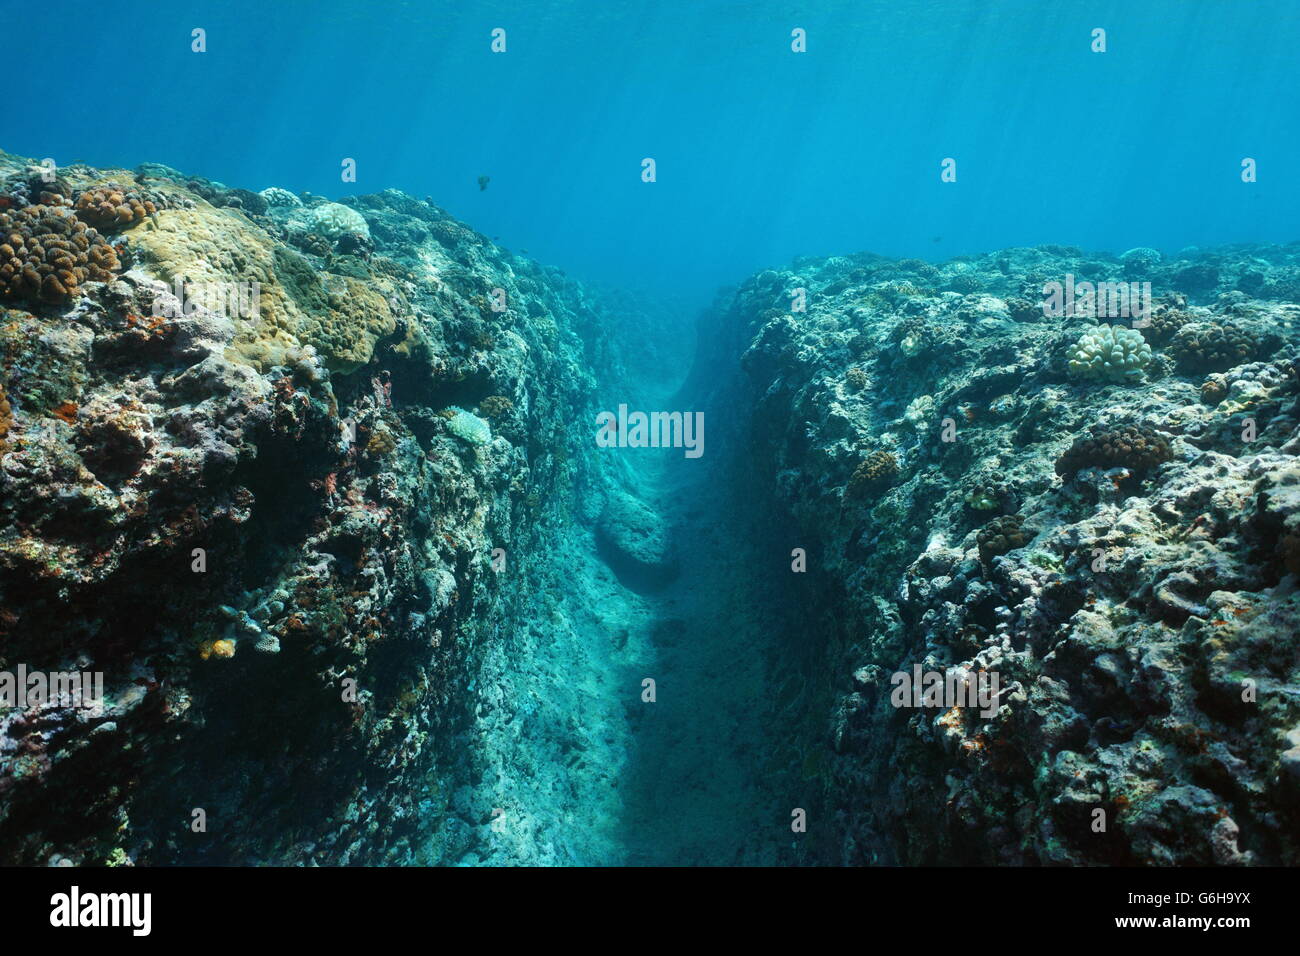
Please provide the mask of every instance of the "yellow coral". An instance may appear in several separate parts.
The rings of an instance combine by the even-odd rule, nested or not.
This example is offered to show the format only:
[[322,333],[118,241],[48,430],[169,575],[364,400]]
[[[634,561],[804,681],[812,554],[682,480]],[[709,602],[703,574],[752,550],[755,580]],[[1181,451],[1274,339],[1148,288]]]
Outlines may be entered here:
[[220,639],[206,642],[200,648],[200,656],[204,661],[214,657],[224,659],[228,659],[234,656],[236,646],[235,641],[228,639]]
[[513,411],[514,407],[513,403],[508,397],[500,395],[493,395],[484,399],[480,404],[480,411],[483,417],[491,419],[509,416]]
[[3,386],[0,384],[0,439],[2,439],[7,435],[12,423],[12,409],[10,404],[7,399]]
[[127,233],[151,272],[170,284],[179,275],[194,284],[218,284],[239,281],[259,284],[259,314],[252,321],[236,320],[236,337],[227,357],[262,369],[283,362],[285,354],[311,344],[333,370],[350,371],[370,361],[376,341],[395,332],[397,322],[381,289],[351,277],[330,277],[335,287],[327,288],[318,272],[301,256],[277,245],[264,231],[237,213],[200,204],[193,209],[160,210],[155,218],[130,228]]
[[367,454],[373,457],[383,457],[390,453],[396,446],[396,439],[387,427],[381,426],[376,428],[369,438],[366,448]]

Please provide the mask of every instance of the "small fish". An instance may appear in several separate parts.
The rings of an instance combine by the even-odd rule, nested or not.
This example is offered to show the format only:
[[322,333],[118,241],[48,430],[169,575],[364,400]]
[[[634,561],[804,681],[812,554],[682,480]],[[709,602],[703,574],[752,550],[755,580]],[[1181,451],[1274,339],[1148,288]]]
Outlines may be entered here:
[[485,175],[480,175],[477,180],[481,192],[485,191],[490,181],[490,177]]

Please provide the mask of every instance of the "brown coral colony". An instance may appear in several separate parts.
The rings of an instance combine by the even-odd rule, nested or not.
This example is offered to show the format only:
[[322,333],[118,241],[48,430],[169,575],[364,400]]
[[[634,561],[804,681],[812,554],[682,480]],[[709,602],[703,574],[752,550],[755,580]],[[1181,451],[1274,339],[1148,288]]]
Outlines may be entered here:
[[1083,468],[1098,467],[1102,468],[1123,467],[1136,471],[1146,471],[1172,459],[1172,450],[1167,440],[1153,429],[1139,425],[1125,425],[1110,429],[1094,429],[1092,435],[1078,439],[1056,462],[1057,475],[1070,476]]
[[115,250],[97,231],[63,209],[49,206],[30,206],[17,211],[0,213],[0,297],[59,304],[79,294],[81,284],[90,281],[107,281],[120,267]]
[[875,451],[868,455],[857,467],[850,479],[847,491],[850,497],[861,497],[890,483],[898,473],[898,464],[894,455],[886,451]]
[[124,191],[114,184],[84,190],[79,196],[75,206],[78,217],[88,224],[103,230],[111,230],[139,222],[157,211],[156,203],[133,192]]
[[981,560],[987,563],[994,557],[1005,554],[1028,543],[1034,536],[1032,532],[1022,528],[1023,516],[1016,514],[996,518],[978,532],[977,543]]

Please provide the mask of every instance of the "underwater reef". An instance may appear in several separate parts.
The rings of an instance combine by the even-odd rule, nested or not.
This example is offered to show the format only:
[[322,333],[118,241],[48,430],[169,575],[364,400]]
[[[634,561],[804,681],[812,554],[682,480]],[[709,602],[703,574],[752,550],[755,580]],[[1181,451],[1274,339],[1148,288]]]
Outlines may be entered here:
[[[274,189],[254,194],[151,165],[132,171],[66,167],[49,183],[29,160],[0,154],[0,258],[0,668],[105,673],[103,704],[0,709],[0,860],[6,863],[426,863],[443,855],[436,826],[450,796],[435,767],[482,706],[468,686],[491,635],[510,624],[515,589],[532,587],[529,557],[551,545],[577,497],[600,500],[601,466],[576,423],[595,418],[594,369],[613,369],[608,336],[626,314],[563,275],[502,251],[431,204],[392,191],[335,204]],[[207,820],[201,837],[190,827],[198,808]]]
[[[937,264],[865,254],[799,261],[724,291],[689,334],[683,318],[505,251],[431,203],[394,190],[337,201],[272,187],[253,193],[149,163],[134,170],[42,166],[0,152],[0,671],[103,672],[103,700],[0,707],[0,864],[764,863],[1094,865],[1297,864],[1300,853],[1300,244],[1101,254],[1060,246],[1011,249]],[[709,438],[699,463],[597,448],[596,416],[632,395],[655,407],[702,408]],[[889,681],[914,667],[998,674],[1002,690],[992,710],[895,707]],[[1155,298],[1146,321],[1047,314],[1043,287],[1071,275],[1094,282],[1150,282]],[[663,704],[645,705],[646,671],[661,677]],[[793,807],[809,811],[808,833],[790,832]],[[664,370],[694,363],[683,384]]]
[[[725,392],[750,417],[750,459],[792,517],[786,547],[807,549],[807,632],[826,642],[824,665],[836,686],[824,783],[838,838],[832,860],[848,864],[1296,864],[1300,859],[1300,449],[1300,244],[1185,250],[1171,261],[1148,249],[1117,257],[1065,247],[1019,248],[935,264],[866,254],[796,262],[790,270],[761,272],[718,301],[714,320],[744,372]],[[910,709],[890,706],[890,676],[918,665],[940,672],[997,673],[1003,689],[993,716],[971,708]],[[1069,275],[1095,282],[1149,281],[1156,293],[1146,322],[1046,315],[1043,287]]]

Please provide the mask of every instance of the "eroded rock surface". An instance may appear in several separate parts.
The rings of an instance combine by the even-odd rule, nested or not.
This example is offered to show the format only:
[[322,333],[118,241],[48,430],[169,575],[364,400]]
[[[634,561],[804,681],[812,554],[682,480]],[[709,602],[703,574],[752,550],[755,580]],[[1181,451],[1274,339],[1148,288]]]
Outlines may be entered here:
[[[1300,251],[1271,245],[1116,257],[1061,247],[1014,249],[939,265],[860,254],[765,271],[722,297],[704,322],[696,371],[680,393],[709,416],[709,468],[636,463],[594,443],[595,414],[641,389],[671,395],[664,341],[627,349],[629,330],[649,327],[635,306],[504,251],[433,205],[392,190],[343,200],[228,187],[153,164],[131,171],[69,167],[49,182],[26,160],[0,153],[0,194],[22,240],[9,243],[0,315],[0,671],[103,672],[103,702],[0,707],[0,862],[40,864],[769,862],[1080,864],[1294,864],[1300,861],[1300,382]],[[1158,301],[1139,335],[1098,332],[1095,316],[1043,314],[1042,284],[1065,277],[1151,282]],[[892,678],[913,669],[998,675],[993,707],[895,707]],[[811,811],[807,840],[790,841],[789,806]],[[651,674],[665,689],[661,710],[645,710],[641,687]]]
[[[1221,864],[1300,862],[1294,746],[1300,721],[1300,593],[1296,589],[1300,414],[1296,358],[1300,332],[1300,254],[1294,246],[1209,250],[1146,265],[1063,247],[1012,250],[935,265],[868,255],[797,261],[791,270],[762,272],[719,301],[711,326],[745,377],[733,394],[750,417],[755,463],[793,519],[788,546],[808,549],[809,635],[830,635],[826,666],[838,675],[838,699],[826,730],[834,755],[820,779],[836,818],[833,856],[846,863]],[[1043,285],[1068,275],[1091,281],[1150,280],[1157,300],[1150,324],[1138,330],[1153,347],[1149,361],[1107,381],[1076,374],[1070,358],[1094,317],[1043,314]],[[904,708],[890,704],[891,677],[920,663],[926,671],[998,673],[1003,692],[990,718],[971,708]]]
[[[475,832],[446,847],[449,768],[477,704],[468,692],[482,641],[528,608],[514,597],[531,561],[582,498],[598,507],[606,487],[588,434],[574,424],[593,420],[593,368],[609,367],[611,316],[597,295],[554,271],[508,254],[426,202],[393,192],[347,200],[370,234],[307,235],[289,219],[302,209],[151,165],[135,172],[71,167],[46,184],[28,161],[0,154],[0,191],[13,206],[61,216],[90,215],[116,248],[113,274],[81,274],[73,296],[44,303],[15,290],[0,305],[0,669],[103,671],[106,699],[93,709],[52,704],[0,710],[0,859],[9,863],[337,863],[428,862],[458,855]],[[456,408],[490,419],[490,442],[468,443],[448,430]],[[196,809],[205,815],[207,833],[192,833]],[[324,200],[293,197],[309,211]],[[493,567],[498,548],[511,574]]]
[[625,491],[618,491],[608,496],[596,526],[596,539],[602,556],[619,577],[635,590],[652,590],[668,582],[676,572],[677,566],[669,530],[663,518],[642,500]]

